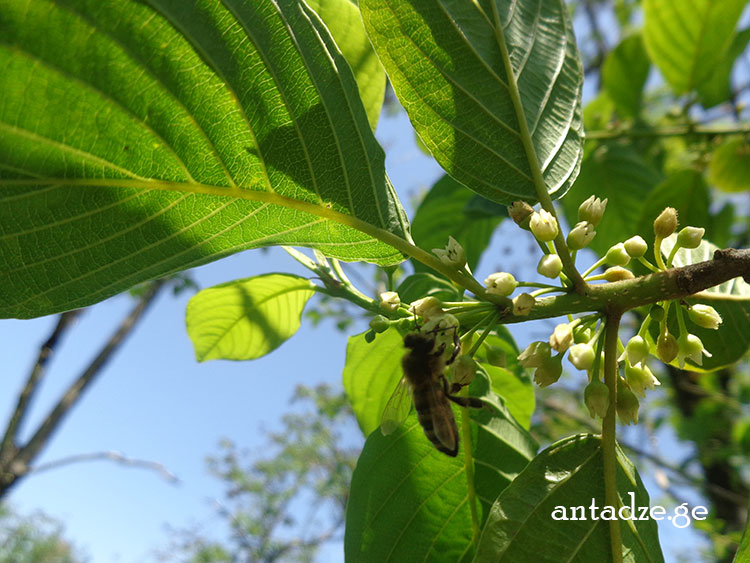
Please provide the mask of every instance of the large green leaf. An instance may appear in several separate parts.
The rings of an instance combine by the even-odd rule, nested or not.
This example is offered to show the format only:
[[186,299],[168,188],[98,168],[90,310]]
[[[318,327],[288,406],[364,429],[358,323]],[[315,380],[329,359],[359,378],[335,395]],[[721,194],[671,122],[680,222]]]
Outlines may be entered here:
[[319,15],[326,25],[342,53],[352,68],[357,82],[360,95],[373,131],[377,124],[384,100],[386,80],[385,72],[373,50],[365,32],[357,6],[349,0],[304,0]]
[[[685,300],[690,304],[701,303],[713,306],[724,320],[717,330],[705,329],[691,323],[685,314],[688,331],[699,337],[712,357],[704,357],[700,368],[688,359],[685,368],[694,371],[714,371],[735,363],[745,354],[750,346],[750,285],[739,277],[700,293],[697,297]],[[672,265],[676,267],[684,266],[712,259],[717,247],[705,239],[696,249],[681,249],[676,252]],[[677,234],[666,239],[662,245],[662,252],[666,258],[673,248]],[[676,335],[680,333],[674,312],[670,311],[669,331]],[[653,322],[651,336],[653,341],[658,325]],[[676,359],[671,365],[678,366]]]
[[[450,236],[457,240],[465,250],[469,267],[475,269],[483,252],[486,248],[495,229],[501,220],[501,217],[491,217],[477,218],[472,214],[466,213],[466,209],[475,195],[464,186],[446,174],[435,183],[418,208],[412,221],[412,235],[416,243],[421,247],[428,250],[445,247]],[[424,271],[427,267],[415,262],[414,266],[417,271]]]
[[[611,561],[611,551],[607,519],[601,519],[601,510],[606,505],[604,492],[603,463],[599,437],[577,436],[557,442],[539,454],[499,497],[493,505],[482,534],[474,562],[538,563],[577,562],[583,563]],[[635,469],[628,459],[618,449],[617,486],[621,507],[635,505],[637,514],[620,524],[623,544],[623,560],[629,563],[639,563],[664,561],[658,540],[656,521],[651,519],[640,520],[638,507],[649,507],[649,496]],[[598,518],[592,518],[590,509],[593,503],[598,509]],[[562,508],[567,519],[559,519],[563,514]]]
[[746,4],[745,0],[644,0],[644,41],[649,54],[675,92],[680,93],[688,92],[710,78],[725,58],[732,42],[736,25]]
[[591,195],[608,199],[607,209],[602,222],[597,229],[597,235],[588,247],[601,256],[613,245],[635,235],[645,199],[651,188],[661,180],[659,173],[655,170],[632,148],[615,144],[606,144],[598,147],[584,159],[579,179],[562,202],[566,218],[571,225],[576,224],[579,205]]
[[703,82],[697,85],[697,89],[701,103],[706,108],[710,108],[720,104],[729,100],[732,94],[731,85],[732,70],[736,61],[745,50],[750,40],[750,27],[737,33],[734,37],[726,55],[722,59],[714,71],[710,79]]
[[710,167],[710,181],[718,188],[727,192],[742,192],[750,190],[750,145],[744,139],[734,139],[725,143],[714,152]]
[[286,274],[269,274],[230,282],[200,291],[189,301],[186,312],[187,331],[193,343],[197,361],[203,361],[212,359],[247,360],[258,358],[274,350],[297,331],[304,306],[314,293],[312,282],[308,279]]
[[[345,551],[347,561],[383,563],[409,561],[457,562],[470,560],[472,556],[472,530],[463,442],[455,459],[437,451],[425,436],[413,413],[398,431],[384,437],[380,431],[373,432],[367,440],[353,476],[346,518]],[[527,464],[534,454],[536,445],[531,437],[513,421],[501,403],[488,392],[485,379],[483,400],[489,404],[485,409],[472,410],[472,449],[474,460],[474,486],[479,503],[480,519],[484,519],[493,500]],[[461,422],[459,409],[454,409],[460,428]]]
[[343,373],[344,388],[349,399],[361,430],[366,437],[380,426],[383,409],[402,376],[401,358],[404,354],[403,337],[395,328],[391,328],[375,337],[374,341],[368,342],[364,333],[349,338],[346,351],[346,361]]
[[644,87],[650,70],[650,63],[640,34],[634,34],[622,40],[607,56],[603,64],[601,73],[602,85],[620,113],[626,117],[637,117],[640,113]]
[[320,20],[304,3],[292,0],[267,1],[91,0],[33,1],[7,0],[0,11],[0,282],[0,316],[30,317],[91,304],[147,279],[201,264],[243,249],[278,244],[313,246],[336,258],[391,264],[401,261],[399,252],[377,239],[390,236],[408,237],[406,219],[384,171],[384,154],[372,134],[351,70]]
[[562,196],[576,178],[582,152],[581,90],[583,73],[566,6],[562,0],[411,0],[360,0],[359,4],[368,34],[389,75],[397,95],[424,143],[446,171],[466,186],[491,200],[506,203],[519,199],[537,200],[534,177],[540,170],[549,193],[554,197]]

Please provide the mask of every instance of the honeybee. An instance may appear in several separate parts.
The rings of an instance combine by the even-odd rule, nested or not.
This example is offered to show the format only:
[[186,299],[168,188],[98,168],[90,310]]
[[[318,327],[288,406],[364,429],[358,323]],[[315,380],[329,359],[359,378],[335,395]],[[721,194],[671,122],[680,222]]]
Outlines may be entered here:
[[408,350],[402,359],[402,367],[404,375],[384,409],[381,425],[381,430],[384,435],[388,435],[400,426],[409,413],[410,403],[408,390],[410,386],[418,419],[427,437],[439,451],[453,457],[457,456],[459,441],[458,429],[453,412],[448,401],[452,401],[461,406],[481,408],[485,405],[479,399],[452,395],[462,386],[450,388],[443,372],[446,366],[452,363],[460,350],[460,342],[456,331],[457,327],[453,325],[454,350],[446,360],[446,341],[436,345],[436,333],[447,329],[439,329],[426,333],[420,332],[411,332],[404,337],[404,345]]

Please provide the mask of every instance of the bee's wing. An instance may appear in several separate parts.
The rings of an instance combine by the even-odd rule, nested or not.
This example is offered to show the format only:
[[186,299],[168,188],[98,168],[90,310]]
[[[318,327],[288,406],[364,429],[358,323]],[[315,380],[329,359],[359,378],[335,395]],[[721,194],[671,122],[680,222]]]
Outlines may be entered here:
[[386,436],[396,430],[407,417],[411,406],[411,398],[410,387],[407,378],[404,376],[399,382],[384,408],[381,421],[381,432]]

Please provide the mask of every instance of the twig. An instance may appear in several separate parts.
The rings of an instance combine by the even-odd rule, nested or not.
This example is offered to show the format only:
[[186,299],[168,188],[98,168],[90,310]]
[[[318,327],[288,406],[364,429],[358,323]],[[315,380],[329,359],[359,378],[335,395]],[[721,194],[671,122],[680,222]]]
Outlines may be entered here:
[[12,467],[11,475],[3,475],[3,481],[0,485],[0,497],[5,494],[16,481],[18,476],[25,474],[30,463],[40,452],[64,417],[80,399],[84,390],[94,379],[131,332],[165,283],[165,280],[155,280],[140,297],[137,303],[83,373],[70,386],[25,445],[21,447],[16,455],[3,468]]
[[682,136],[709,136],[738,135],[750,133],[750,124],[718,126],[682,125],[665,127],[643,128],[625,128],[609,130],[590,131],[586,133],[586,140],[612,140],[624,138],[648,138]]
[[121,453],[116,451],[108,451],[104,452],[97,452],[73,455],[28,468],[27,474],[34,473],[38,473],[75,463],[102,460],[106,460],[132,467],[139,467],[155,471],[168,481],[174,483],[179,483],[179,479],[161,463],[133,458],[128,457]]
[[28,407],[45,373],[47,365],[55,350],[57,344],[74,321],[82,311],[82,309],[62,313],[58,318],[58,322],[49,337],[41,346],[35,363],[19,396],[16,407],[10,418],[0,446],[0,460],[7,461],[15,455],[18,435],[18,430],[28,411]]

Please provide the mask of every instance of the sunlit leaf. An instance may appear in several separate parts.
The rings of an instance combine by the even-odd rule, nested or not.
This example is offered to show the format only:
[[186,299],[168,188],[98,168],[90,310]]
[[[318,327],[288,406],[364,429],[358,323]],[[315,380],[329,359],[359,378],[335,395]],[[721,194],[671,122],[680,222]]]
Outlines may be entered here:
[[303,309],[310,297],[314,294],[312,282],[308,279],[286,274],[269,274],[235,281],[202,290],[189,301],[186,312],[187,331],[193,343],[197,361],[204,361],[212,359],[249,360],[263,356],[278,347],[298,330]]
[[380,234],[408,237],[406,220],[384,171],[384,153],[373,136],[351,71],[319,18],[302,2],[135,0],[62,0],[58,2],[7,0],[0,11],[0,281],[0,317],[31,317],[92,304],[145,280],[201,264],[244,249],[277,244],[312,246],[336,258],[394,264],[403,258],[395,249],[379,241]]
[[727,142],[714,151],[710,166],[710,181],[718,188],[727,192],[741,192],[750,190],[750,144],[741,139],[735,139]]
[[636,117],[640,113],[644,87],[650,70],[650,63],[640,34],[634,34],[621,41],[607,56],[603,64],[601,74],[603,86],[611,99],[615,104],[620,114],[626,117]]
[[738,58],[745,50],[750,40],[750,27],[737,33],[734,37],[731,45],[725,57],[723,57],[714,71],[710,79],[704,81],[696,86],[701,103],[706,108],[710,108],[730,100],[732,94],[731,87],[731,76],[735,63]]
[[451,0],[360,0],[359,4],[368,34],[388,73],[397,95],[424,143],[447,172],[469,188],[491,200],[506,203],[519,199],[537,200],[534,173],[541,169],[547,191],[554,197],[562,196],[576,178],[582,152],[581,91],[583,73],[566,5],[562,0],[480,0],[476,2],[458,2]]
[[[503,491],[493,505],[480,539],[474,562],[513,563],[527,561],[554,563],[564,561],[585,563],[612,560],[608,520],[601,518],[601,509],[607,505],[604,492],[604,467],[599,437],[577,436],[559,441],[536,456],[523,472]],[[621,506],[635,506],[637,514],[626,513],[634,518],[621,522],[623,560],[630,563],[664,561],[659,544],[656,521],[651,519],[640,520],[638,507],[650,507],[648,494],[631,462],[618,449],[617,460],[617,490]],[[592,517],[590,510],[592,504],[598,507],[597,518]]]
[[649,0],[643,0],[645,46],[652,60],[677,94],[688,92],[710,78],[727,54],[733,39],[736,25],[746,4],[744,0]]

